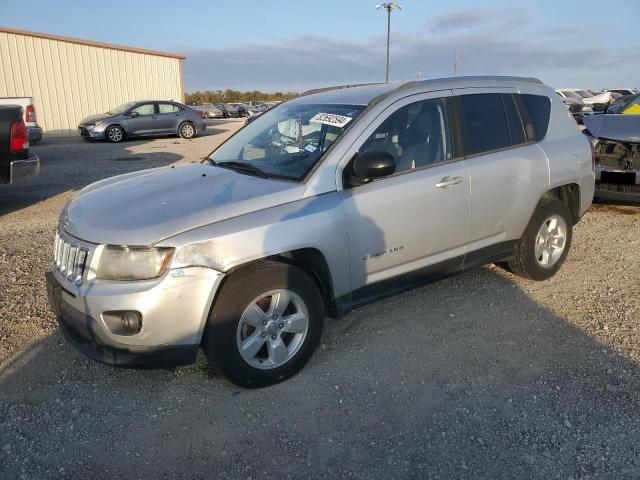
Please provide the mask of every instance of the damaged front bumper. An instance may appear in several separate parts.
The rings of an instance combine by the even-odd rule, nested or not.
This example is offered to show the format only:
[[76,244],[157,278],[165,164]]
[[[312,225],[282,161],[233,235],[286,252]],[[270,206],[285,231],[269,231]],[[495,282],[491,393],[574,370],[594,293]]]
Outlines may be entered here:
[[[73,346],[90,358],[108,364],[130,366],[171,366],[192,363],[196,356],[215,293],[224,275],[210,268],[194,267],[173,269],[158,279],[130,282],[103,281],[95,280],[79,286],[69,281],[55,269],[46,274],[48,296],[63,333]],[[113,312],[135,312],[142,319],[139,331],[124,335],[113,321]]]

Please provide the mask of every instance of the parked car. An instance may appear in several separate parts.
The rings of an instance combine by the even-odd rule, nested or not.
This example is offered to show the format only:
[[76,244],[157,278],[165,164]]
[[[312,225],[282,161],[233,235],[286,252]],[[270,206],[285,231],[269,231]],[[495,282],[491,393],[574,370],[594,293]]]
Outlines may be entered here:
[[54,268],[47,276],[49,296],[63,331],[74,345],[90,357],[106,363],[133,364],[159,360],[163,363],[191,363],[201,345],[212,365],[229,380],[246,387],[259,387],[282,381],[299,371],[313,355],[322,334],[325,315],[339,316],[360,305],[484,263],[506,260],[514,273],[537,281],[551,278],[563,264],[571,244],[572,227],[590,207],[595,186],[590,145],[553,91],[537,80],[508,77],[463,77],[325,90],[282,103],[245,126],[212,153],[209,163],[145,170],[99,181],[78,193],[62,211],[54,248]]
[[633,95],[640,93],[637,89],[627,88],[620,88],[616,89],[605,89],[604,92],[610,92],[614,93],[619,94],[622,96],[626,96]]
[[619,95],[609,92],[605,92],[595,96],[585,89],[560,89],[559,91],[566,95],[570,95],[571,92],[581,98],[583,102],[593,108],[594,113],[605,113],[609,105]]
[[637,101],[640,97],[640,94],[634,94],[632,95],[622,96],[617,99],[611,104],[607,110],[607,114],[618,114],[623,113],[623,110],[629,105],[633,103],[634,107],[629,109],[629,112],[625,113],[640,113],[640,112],[637,112]]
[[129,102],[102,114],[86,117],[80,122],[78,127],[80,135],[89,140],[100,140],[105,139],[111,142],[116,143],[130,137],[174,134],[186,139],[194,137],[197,133],[206,130],[206,125],[203,112],[194,110],[186,105],[177,102],[148,100]]
[[0,183],[15,183],[27,181],[38,175],[40,168],[40,161],[38,156],[29,152],[29,143],[28,130],[24,121],[24,115],[23,108],[19,105],[0,105]]
[[240,117],[244,117],[248,115],[248,108],[245,104],[239,103],[231,103],[227,104],[227,105],[234,108],[238,110],[239,116]]
[[37,123],[37,118],[35,106],[32,97],[2,97],[0,100],[0,105],[18,105],[22,107],[23,111],[23,120],[28,131],[29,142],[32,146],[41,141],[43,133],[42,128]]
[[205,118],[223,118],[224,114],[222,110],[215,105],[208,103],[200,105],[199,110],[203,112]]
[[595,152],[596,170],[596,184],[595,197],[606,199],[640,203],[640,115],[605,115],[585,119],[585,134],[590,137]]
[[558,93],[566,107],[577,122],[581,123],[584,116],[593,114],[593,109],[589,106],[584,104],[581,98],[572,96],[567,96],[561,93]]
[[226,118],[236,118],[240,116],[240,114],[237,108],[232,106],[229,104],[218,104],[217,107],[223,111],[223,117]]

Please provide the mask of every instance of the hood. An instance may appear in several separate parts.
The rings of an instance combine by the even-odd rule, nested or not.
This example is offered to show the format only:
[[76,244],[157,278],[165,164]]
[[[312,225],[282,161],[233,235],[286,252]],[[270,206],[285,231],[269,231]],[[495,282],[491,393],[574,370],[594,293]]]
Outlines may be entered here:
[[82,119],[79,123],[80,125],[84,125],[93,124],[100,120],[110,117],[110,115],[105,113],[101,114],[99,114],[86,117]]
[[586,127],[593,137],[624,142],[640,143],[640,116],[617,114],[604,114],[584,117],[583,122]]
[[297,200],[302,196],[305,186],[297,183],[254,177],[229,170],[204,164],[191,164],[179,167],[166,167],[136,172],[107,179],[85,187],[72,199],[64,213],[68,218],[68,226],[64,230],[80,239],[94,243],[122,245],[150,245],[175,234],[230,218]]
[[610,92],[606,92],[601,94],[600,94],[587,98],[583,99],[584,102],[588,104],[603,103],[609,103],[611,100],[611,94]]

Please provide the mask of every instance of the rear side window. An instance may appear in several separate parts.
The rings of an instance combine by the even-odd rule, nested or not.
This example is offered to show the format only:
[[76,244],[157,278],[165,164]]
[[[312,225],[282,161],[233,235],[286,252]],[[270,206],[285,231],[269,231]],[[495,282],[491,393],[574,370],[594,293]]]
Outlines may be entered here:
[[509,129],[501,94],[477,94],[463,95],[459,97],[463,124],[466,131],[466,154],[471,155],[507,147],[511,145]]
[[159,113],[163,114],[164,113],[176,113],[180,111],[179,107],[173,104],[164,103],[160,103],[158,104],[159,108]]
[[521,112],[526,125],[529,122],[533,128],[534,140],[537,142],[541,140],[546,136],[549,124],[550,114],[550,99],[546,96],[527,94],[518,95],[521,99],[527,112]]
[[511,143],[512,147],[526,143],[526,139],[523,124],[514,98],[512,94],[503,94],[502,96],[507,117]]

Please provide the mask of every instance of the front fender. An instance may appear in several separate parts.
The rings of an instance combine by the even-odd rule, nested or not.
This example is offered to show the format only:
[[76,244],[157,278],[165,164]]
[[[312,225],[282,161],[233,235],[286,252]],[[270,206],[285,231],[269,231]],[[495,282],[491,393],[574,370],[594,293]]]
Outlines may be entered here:
[[329,269],[336,297],[346,294],[350,291],[350,260],[345,215],[341,199],[337,192],[331,192],[278,206],[250,213],[191,230],[168,238],[157,244],[157,246],[171,246],[177,249],[171,268],[178,268],[192,266],[206,266],[224,272],[241,265],[257,260],[295,250],[306,248],[315,248],[324,256]]

